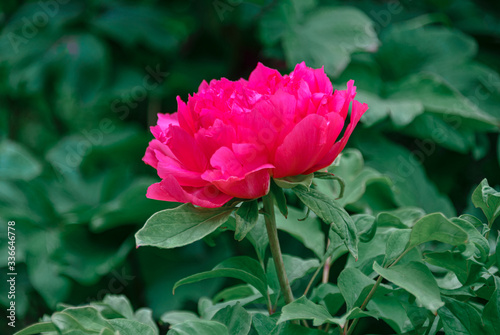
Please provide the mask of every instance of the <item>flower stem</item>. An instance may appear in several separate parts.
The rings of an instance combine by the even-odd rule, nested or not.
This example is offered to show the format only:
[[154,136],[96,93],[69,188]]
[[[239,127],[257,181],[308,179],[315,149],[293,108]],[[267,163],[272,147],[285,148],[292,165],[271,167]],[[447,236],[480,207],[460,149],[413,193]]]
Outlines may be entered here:
[[292,303],[294,299],[286,273],[284,265],[278,237],[275,218],[274,201],[271,195],[269,194],[262,198],[263,200],[263,207],[266,226],[269,242],[271,252],[274,262],[281,290],[283,293],[286,304]]

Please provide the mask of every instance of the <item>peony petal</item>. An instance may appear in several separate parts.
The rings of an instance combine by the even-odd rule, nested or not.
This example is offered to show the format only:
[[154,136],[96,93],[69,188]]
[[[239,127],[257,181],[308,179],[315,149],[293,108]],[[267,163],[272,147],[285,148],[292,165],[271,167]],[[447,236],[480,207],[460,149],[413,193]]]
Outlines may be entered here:
[[215,186],[211,185],[202,188],[188,187],[181,187],[177,181],[173,176],[168,176],[160,182],[152,185],[148,188],[146,196],[151,199],[166,201],[173,201],[185,203],[192,203],[199,206],[210,208],[220,207],[233,198],[233,197],[219,191]]
[[265,66],[259,62],[256,68],[252,72],[249,77],[248,83],[248,87],[255,90],[259,91],[261,93],[274,93],[278,87],[283,78],[277,70],[269,68]]
[[326,143],[327,122],[325,118],[319,115],[311,114],[299,122],[293,129],[284,139],[282,144],[277,148],[274,161],[276,168],[274,171],[274,177],[277,178],[302,174],[315,164],[320,154]]
[[167,132],[167,145],[178,160],[187,170],[202,172],[208,167],[208,160],[205,155],[198,146],[194,138],[188,134],[185,130],[180,127],[171,125]]
[[169,114],[165,114],[159,113],[157,114],[158,118],[157,124],[161,129],[166,130],[171,124],[174,125],[179,126],[178,116],[177,113]]
[[310,173],[331,165],[335,159],[345,147],[349,138],[364,112],[368,109],[368,105],[364,103],[362,104],[355,100],[353,102],[351,114],[350,123],[347,128],[341,140],[334,144],[327,154],[314,166],[308,171]]
[[225,180],[215,180],[211,182],[220,190],[226,194],[228,194],[238,198],[249,199],[259,198],[265,195],[269,192],[270,182],[270,174],[272,165],[265,165],[258,169],[258,170],[247,173],[243,178],[240,178],[233,176]]
[[157,168],[158,163],[157,152],[159,152],[167,156],[173,156],[169,148],[158,140],[154,139],[154,140],[150,141],[144,157],[143,156],[143,161],[147,164],[155,168]]

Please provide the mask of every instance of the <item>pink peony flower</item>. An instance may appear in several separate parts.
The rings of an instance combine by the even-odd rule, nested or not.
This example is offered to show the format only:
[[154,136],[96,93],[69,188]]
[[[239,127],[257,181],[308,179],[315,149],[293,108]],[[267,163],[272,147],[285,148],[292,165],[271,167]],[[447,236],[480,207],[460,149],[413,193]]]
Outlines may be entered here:
[[[300,62],[289,75],[284,75],[259,63],[247,80],[232,81],[225,79],[202,82],[197,93],[188,97],[187,104],[177,97],[178,111],[173,114],[158,114],[158,124],[150,128],[155,138],[150,142],[143,160],[156,169],[162,181],[149,187],[147,197],[152,199],[190,203],[205,207],[220,207],[234,197],[246,199],[258,198],[268,193],[271,179],[312,173],[330,165],[344,148],[349,137],[368,106],[355,100],[355,87],[352,80],[347,83],[347,90],[334,90],[323,69],[312,69]],[[346,119],[352,101],[350,121],[341,139],[337,141]]]

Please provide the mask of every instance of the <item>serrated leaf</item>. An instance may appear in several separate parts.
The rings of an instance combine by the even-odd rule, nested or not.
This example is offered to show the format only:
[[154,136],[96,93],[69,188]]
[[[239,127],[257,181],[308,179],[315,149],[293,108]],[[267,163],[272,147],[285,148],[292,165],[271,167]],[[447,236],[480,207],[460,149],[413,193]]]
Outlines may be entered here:
[[423,263],[413,261],[406,264],[396,265],[390,268],[383,268],[375,262],[373,268],[376,272],[389,281],[399,286],[414,295],[419,300],[422,305],[434,313],[444,304],[441,299],[439,288],[435,279],[431,272]]
[[431,241],[439,241],[443,243],[447,243],[455,246],[465,244],[468,239],[468,234],[461,227],[449,220],[440,213],[434,213],[422,217],[414,226],[411,233],[409,245],[408,247],[410,248],[423,243]]
[[356,258],[358,257],[357,250],[358,240],[356,228],[352,219],[346,211],[332,199],[325,195],[313,189],[309,190],[302,186],[296,186],[293,190],[300,200],[325,222],[331,225],[332,229],[343,241],[351,254]]
[[148,219],[144,227],[135,234],[137,246],[154,246],[162,248],[173,248],[186,245],[201,239],[214,231],[228,219],[234,208],[207,208],[195,207],[191,204],[184,204],[180,206],[172,209],[167,209],[156,213]]
[[265,297],[267,290],[267,283],[266,276],[259,262],[247,256],[238,256],[226,260],[220,263],[211,270],[193,275],[180,280],[176,282],[173,288],[174,293],[179,286],[192,283],[211,278],[226,277],[239,279],[253,286]]
[[235,235],[235,239],[239,241],[243,240],[250,230],[251,231],[256,224],[258,219],[259,213],[258,204],[256,199],[251,201],[247,201],[242,203],[235,213],[236,222]]

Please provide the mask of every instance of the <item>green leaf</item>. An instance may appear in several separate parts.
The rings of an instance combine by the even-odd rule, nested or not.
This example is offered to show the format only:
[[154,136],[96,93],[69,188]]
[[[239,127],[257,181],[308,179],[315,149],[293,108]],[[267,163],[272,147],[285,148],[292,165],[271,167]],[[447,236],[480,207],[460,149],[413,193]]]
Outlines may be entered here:
[[[308,328],[299,325],[287,323],[277,325],[271,332],[264,334],[267,335],[323,335],[326,334],[322,331],[316,329]],[[261,335],[265,335],[263,334],[258,334]]]
[[278,208],[284,217],[287,218],[288,214],[288,209],[285,195],[283,189],[277,185],[273,178],[272,180],[271,178],[270,192],[272,195]]
[[236,223],[235,235],[235,239],[239,241],[243,240],[250,230],[254,227],[258,220],[259,212],[257,200],[243,202],[242,204],[235,213]]
[[327,309],[331,315],[335,315],[340,309],[344,305],[345,301],[338,287],[330,283],[323,283],[313,289],[310,300],[315,303],[320,303],[324,305]]
[[370,311],[376,312],[382,320],[383,320],[394,330],[396,334],[401,334],[406,333],[413,330],[413,326],[409,321],[406,311],[399,300],[392,296],[375,296],[368,302],[367,309]]
[[458,218],[453,218],[450,220],[459,226],[466,231],[469,237],[465,248],[462,252],[465,258],[473,257],[477,258],[481,262],[485,263],[489,255],[490,248],[487,240],[477,229],[470,220],[474,217],[467,216],[463,216],[463,215]]
[[[291,286],[297,280],[302,278],[314,270],[318,268],[320,264],[317,259],[303,259],[299,257],[283,254],[282,256],[288,280]],[[280,287],[273,259],[270,258],[267,266],[268,284],[274,291],[278,291]]]
[[359,214],[357,215],[353,215],[352,218],[357,229],[360,242],[366,243],[370,241],[375,236],[377,229],[377,223],[376,219],[372,215],[364,214]]
[[375,262],[373,268],[376,272],[389,281],[399,286],[414,295],[419,300],[422,305],[434,313],[444,304],[441,299],[438,285],[430,270],[422,263],[413,261],[406,264],[396,265],[390,268],[383,268]]
[[439,252],[425,253],[425,261],[430,264],[444,268],[451,271],[456,275],[458,279],[463,285],[467,283],[469,278],[473,275],[475,279],[480,273],[482,267],[473,261],[466,259],[461,253],[457,252],[453,252],[449,250],[443,252]]
[[298,198],[324,221],[328,224],[331,224],[332,230],[341,238],[352,255],[357,259],[358,255],[358,240],[356,228],[352,219],[344,209],[332,199],[325,195],[313,189],[309,190],[302,186],[299,186],[293,189]]
[[114,330],[110,323],[101,316],[96,309],[89,307],[74,307],[72,308],[67,308],[60,312],[57,312],[52,315],[51,319],[57,330],[63,334],[70,334],[74,331],[78,330],[92,333],[93,332],[98,334],[103,328],[107,328],[110,330]]
[[195,334],[212,335],[230,335],[226,326],[220,323],[215,321],[199,320],[192,320],[188,321],[174,325],[167,333],[167,335],[191,335]]
[[446,305],[440,308],[437,312],[443,323],[444,330],[446,334],[469,335],[484,334],[488,334],[484,328],[479,311],[470,304],[450,298],[443,298],[446,304]]
[[272,330],[276,327],[276,321],[272,319],[268,316],[263,314],[258,313],[254,313],[252,317],[252,327],[258,335],[266,335],[270,334]]
[[13,334],[16,335],[33,335],[45,332],[54,332],[57,330],[53,323],[51,322],[40,322],[42,323],[37,323],[27,327]]
[[139,334],[144,335],[158,335],[158,331],[153,328],[149,325],[147,325],[138,321],[125,319],[113,319],[108,321],[113,327],[115,331],[118,331],[120,335],[135,335]]
[[489,186],[487,179],[483,179],[478,187],[474,191],[472,195],[472,202],[476,208],[481,208],[487,219],[489,223],[493,223],[500,214],[500,192],[496,190]]
[[250,332],[252,321],[252,316],[239,304],[232,306],[228,306],[220,310],[213,316],[212,321],[217,321],[225,325],[228,329],[229,334],[239,334],[246,335]]
[[[346,302],[347,310],[351,310],[355,307],[360,307],[375,284],[375,280],[372,279],[365,275],[357,268],[348,267],[341,272],[338,278],[338,287]],[[391,291],[380,285],[376,292],[378,294],[386,294]]]
[[276,223],[278,229],[286,232],[301,242],[306,247],[311,250],[320,258],[322,258],[325,252],[325,235],[321,228],[321,224],[317,218],[309,216],[306,220],[300,221],[306,214],[302,211],[298,210],[293,207],[289,207],[289,215],[287,219],[279,216],[276,217]]
[[411,229],[398,229],[391,232],[387,240],[386,247],[385,256],[383,264],[386,266],[390,265],[405,251],[409,242],[411,234]]
[[326,73],[335,77],[339,75],[349,63],[351,54],[360,51],[375,51],[379,43],[371,20],[361,11],[352,7],[323,7],[307,15],[300,25],[292,25],[283,38],[283,45],[286,58],[288,64],[295,64],[305,61],[308,66],[317,67],[325,66]]
[[347,320],[367,316],[376,316],[367,312],[362,311],[358,308],[352,309],[341,317],[332,317],[324,306],[315,304],[302,295],[302,297],[283,307],[281,315],[278,321],[278,324],[291,320],[297,320],[306,319],[313,320],[313,325],[318,326],[327,323],[339,324],[342,328]]
[[184,204],[180,206],[172,209],[167,209],[156,213],[148,219],[144,227],[135,234],[137,246],[154,246],[162,248],[173,248],[186,245],[201,239],[214,231],[228,219],[234,208],[207,208],[195,207],[191,204]]
[[413,247],[420,244],[431,241],[437,241],[450,244],[455,246],[467,243],[468,235],[466,231],[456,224],[449,220],[440,213],[434,213],[425,216],[418,221],[417,222],[412,229],[412,232],[410,238],[409,248]]
[[29,180],[34,178],[42,172],[42,166],[35,157],[20,145],[7,139],[3,139],[0,143],[0,179],[18,179]]
[[495,283],[495,290],[486,304],[483,310],[482,317],[487,330],[485,333],[499,335],[500,333],[500,280],[497,276],[493,276]]
[[220,263],[211,270],[193,275],[180,280],[175,283],[173,289],[174,293],[177,288],[182,285],[193,283],[206,279],[221,277],[229,277],[239,279],[253,286],[264,296],[267,294],[267,283],[266,276],[259,262],[247,256],[238,256],[226,260]]
[[273,178],[273,180],[276,184],[279,187],[287,189],[290,189],[300,185],[308,189],[311,185],[314,177],[314,174],[310,174],[306,175],[299,175],[280,178]]
[[377,215],[377,222],[378,226],[387,226],[399,228],[411,228],[415,223],[419,219],[425,215],[425,213],[422,209],[414,207],[403,207],[390,211],[382,212]]
[[195,313],[187,311],[171,311],[163,314],[160,318],[161,322],[166,323],[171,325],[175,325],[187,321],[192,321],[199,320],[199,318]]

